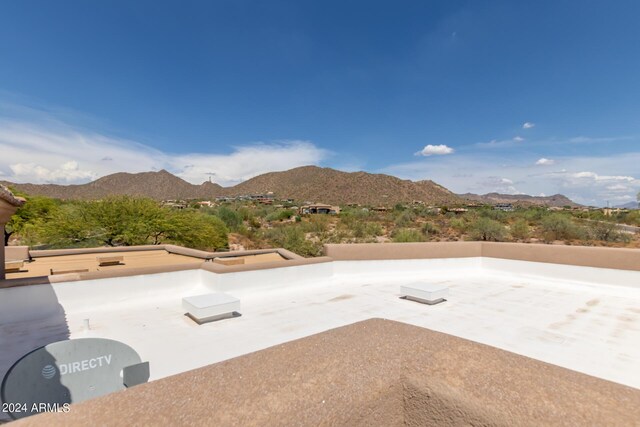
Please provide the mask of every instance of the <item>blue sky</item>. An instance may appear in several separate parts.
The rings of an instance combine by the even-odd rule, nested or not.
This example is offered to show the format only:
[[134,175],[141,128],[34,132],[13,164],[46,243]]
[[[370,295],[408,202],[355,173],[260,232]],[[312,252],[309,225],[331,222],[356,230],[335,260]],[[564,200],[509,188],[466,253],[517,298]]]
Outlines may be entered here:
[[81,183],[118,170],[134,172],[165,168],[196,184],[209,178],[228,186],[264,172],[308,164],[387,173],[414,180],[431,179],[457,192],[563,193],[584,204],[617,204],[633,200],[640,187],[640,3],[636,1],[431,1],[379,2],[239,1],[24,1],[0,4],[0,179],[23,182]]

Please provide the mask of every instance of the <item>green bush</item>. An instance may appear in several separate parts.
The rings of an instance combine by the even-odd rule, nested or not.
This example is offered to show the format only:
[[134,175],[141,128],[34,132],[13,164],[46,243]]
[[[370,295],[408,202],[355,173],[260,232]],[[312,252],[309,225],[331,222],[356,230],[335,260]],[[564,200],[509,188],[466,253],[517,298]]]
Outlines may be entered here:
[[440,234],[441,230],[440,229],[437,225],[432,222],[426,222],[422,227],[422,233],[427,236],[435,236],[439,234]]
[[506,228],[499,222],[485,217],[481,217],[476,222],[471,225],[471,236],[474,240],[491,241],[502,241],[505,239],[507,232]]
[[521,240],[527,240],[530,236],[530,228],[528,222],[522,218],[515,221],[511,227],[511,234],[513,238]]
[[552,214],[542,219],[541,223],[543,234],[545,241],[564,240],[575,239],[583,237],[581,230],[572,220],[570,217],[558,213]]
[[450,227],[457,231],[461,233],[463,233],[467,231],[468,225],[466,221],[464,219],[460,218],[452,218],[449,223]]
[[375,222],[356,222],[352,228],[353,236],[357,238],[361,238],[374,237],[382,235],[383,231],[381,225]]
[[490,209],[483,209],[479,211],[480,216],[504,223],[509,215],[505,212],[500,210],[494,209],[488,208]]
[[301,223],[304,232],[318,233],[322,233],[328,230],[331,219],[330,215],[324,214],[314,214],[309,216],[309,221]]
[[616,224],[611,222],[601,221],[593,222],[590,227],[590,236],[594,239],[602,241],[611,242],[629,242],[631,238],[628,233],[626,233],[619,231]]
[[243,223],[243,215],[237,211],[230,208],[226,206],[221,206],[213,210],[213,214],[222,220],[228,228],[228,229],[232,231],[236,231],[240,228]]
[[278,210],[273,212],[268,215],[264,218],[268,221],[280,221],[287,220],[296,213],[292,210],[288,209],[284,209],[282,210]]
[[424,241],[424,237],[422,233],[418,230],[409,228],[402,228],[396,229],[393,233],[392,238],[394,242],[420,242]]
[[13,192],[17,195],[25,196],[27,203],[17,209],[17,210],[5,226],[4,235],[4,245],[8,245],[11,235],[16,234],[20,235],[24,243],[29,244],[32,240],[37,241],[39,233],[43,224],[50,220],[53,216],[57,214],[60,208],[58,202],[53,199],[38,196],[30,197],[18,192]]
[[312,257],[322,255],[322,244],[312,242],[306,239],[305,233],[300,226],[281,226],[265,231],[265,237],[272,246],[284,248],[304,257]]
[[398,227],[406,227],[412,225],[416,219],[416,215],[412,211],[406,210],[405,211],[401,211],[396,217],[394,221],[394,224]]
[[165,233],[167,241],[179,245],[202,250],[219,250],[228,248],[228,229],[222,220],[215,216],[207,215],[203,215],[195,211],[178,211],[172,213],[168,219]]
[[126,246],[164,243],[168,242],[199,249],[222,249],[228,246],[227,234],[228,230],[224,223],[217,217],[205,214],[200,210],[177,210],[161,208],[155,200],[125,196],[113,196],[98,201],[86,202],[75,201],[62,204],[47,221],[39,225],[38,238],[39,243],[51,248],[68,247],[83,247],[100,245],[113,246]]

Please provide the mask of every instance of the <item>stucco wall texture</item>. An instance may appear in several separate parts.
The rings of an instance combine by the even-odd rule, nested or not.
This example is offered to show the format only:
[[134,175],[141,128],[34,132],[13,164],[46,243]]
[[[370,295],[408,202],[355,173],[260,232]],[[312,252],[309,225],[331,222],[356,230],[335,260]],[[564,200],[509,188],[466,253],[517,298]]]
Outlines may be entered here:
[[51,426],[100,425],[238,425],[255,426],[278,425],[422,426],[495,425],[525,426],[638,425],[640,418],[640,391],[474,342],[406,324],[379,319],[370,319],[126,390],[72,406],[69,413],[43,414],[19,421],[15,425]]
[[596,247],[515,243],[476,242],[426,242],[428,243],[342,244],[328,244],[324,246],[325,255],[335,261],[348,260],[426,259],[446,258],[484,257],[591,267],[640,271],[640,250],[636,249]]

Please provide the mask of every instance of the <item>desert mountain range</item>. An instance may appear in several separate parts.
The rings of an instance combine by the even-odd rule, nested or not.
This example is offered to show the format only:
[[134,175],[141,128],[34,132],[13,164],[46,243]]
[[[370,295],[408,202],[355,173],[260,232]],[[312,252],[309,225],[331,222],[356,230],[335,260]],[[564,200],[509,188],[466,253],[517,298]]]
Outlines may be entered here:
[[581,206],[562,194],[557,194],[550,196],[533,196],[522,194],[517,194],[513,195],[509,194],[491,193],[480,195],[469,193],[465,194],[460,194],[459,196],[464,199],[473,202],[477,202],[490,204],[503,203],[508,203],[526,205],[531,205],[560,207],[569,206],[574,207]]
[[216,197],[271,193],[280,198],[291,198],[297,200],[337,204],[356,203],[366,205],[388,205],[419,200],[432,205],[446,205],[461,204],[471,201],[494,203],[506,202],[555,206],[576,205],[564,196],[538,197],[522,195],[504,195],[493,193],[482,196],[471,194],[457,195],[431,180],[417,181],[403,180],[394,176],[361,172],[344,172],[333,169],[313,166],[304,166],[285,171],[262,174],[231,187],[224,187],[210,182],[194,185],[166,171],[135,173],[115,173],[85,184],[73,185],[43,184],[20,184],[8,182],[3,183],[29,195],[39,195],[61,199],[99,199],[105,196],[122,194],[148,197],[158,200],[181,199],[211,199]]

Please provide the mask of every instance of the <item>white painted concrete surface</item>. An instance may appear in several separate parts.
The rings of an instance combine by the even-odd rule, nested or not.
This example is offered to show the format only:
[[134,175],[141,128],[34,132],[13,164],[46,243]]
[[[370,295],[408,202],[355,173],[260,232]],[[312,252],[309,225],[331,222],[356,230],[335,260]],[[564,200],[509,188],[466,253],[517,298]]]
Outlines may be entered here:
[[[0,289],[0,377],[14,360],[36,347],[61,339],[94,336],[119,340],[135,348],[144,360],[150,361],[153,380],[373,317],[386,318],[428,328],[479,342],[640,389],[640,273],[479,258],[437,260],[349,261],[219,275],[201,270],[6,289]],[[200,325],[187,318],[181,304],[183,296],[226,291],[242,300],[242,317]],[[446,303],[432,306],[408,303],[400,298],[399,286],[418,281],[426,281],[447,286],[452,290]],[[90,319],[91,331],[84,328],[84,319]]]

